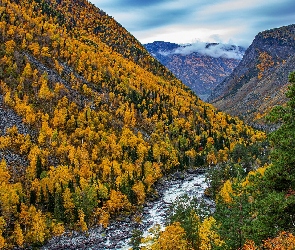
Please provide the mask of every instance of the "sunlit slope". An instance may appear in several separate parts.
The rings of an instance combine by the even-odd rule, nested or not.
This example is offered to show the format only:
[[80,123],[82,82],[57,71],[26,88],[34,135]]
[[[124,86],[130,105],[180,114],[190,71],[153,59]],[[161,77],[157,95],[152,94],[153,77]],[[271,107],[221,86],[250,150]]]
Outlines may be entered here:
[[[7,125],[1,126],[0,147],[2,161],[0,165],[0,199],[1,203],[0,246],[10,248],[14,246],[42,245],[48,238],[61,233],[68,227],[84,231],[89,227],[99,223],[107,226],[109,219],[123,212],[130,212],[137,206],[143,204],[147,195],[153,191],[153,183],[172,170],[203,166],[226,160],[228,152],[238,143],[251,143],[264,137],[263,133],[258,133],[238,120],[215,110],[212,106],[201,101],[167,70],[151,57],[135,39],[116,22],[86,1],[26,1],[1,1],[0,14],[0,31],[1,37],[0,54],[1,66],[0,70],[1,110]],[[131,52],[134,46],[138,49],[136,53]],[[99,25],[105,28],[96,29]]]

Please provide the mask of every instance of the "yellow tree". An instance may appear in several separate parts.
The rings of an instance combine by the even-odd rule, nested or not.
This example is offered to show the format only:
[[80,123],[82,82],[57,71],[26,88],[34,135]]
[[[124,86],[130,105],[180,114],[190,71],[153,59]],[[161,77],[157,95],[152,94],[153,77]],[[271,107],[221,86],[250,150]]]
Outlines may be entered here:
[[5,43],[6,50],[6,54],[8,54],[8,55],[13,53],[14,49],[16,45],[16,43],[12,40],[10,40]]
[[232,197],[231,197],[233,193],[232,184],[230,180],[227,180],[222,187],[219,193],[221,199],[223,199],[223,201],[227,203],[231,203],[232,201]]
[[11,215],[17,212],[17,206],[19,203],[19,198],[18,194],[22,194],[22,190],[21,185],[20,183],[14,184],[13,184],[9,182],[10,178],[10,175],[6,167],[6,163],[3,159],[0,163],[0,196],[1,210],[2,214],[6,220],[10,219]]
[[73,201],[72,195],[69,188],[66,188],[63,194],[63,205],[65,209],[65,213],[67,217],[67,218],[70,222],[72,220],[74,215],[73,214],[75,206],[74,202]]
[[200,250],[211,250],[215,246],[221,247],[224,243],[221,239],[220,237],[215,230],[216,227],[217,229],[216,220],[212,217],[211,216],[209,217],[204,219],[204,220],[201,224],[199,230],[199,235],[201,243],[200,246]]
[[213,148],[209,151],[211,152],[208,152],[206,159],[208,164],[211,165],[215,165],[217,162],[217,158],[216,158],[214,149]]
[[28,46],[28,47],[32,52],[34,56],[38,56],[40,53],[40,47],[38,43],[34,42],[33,43]]
[[49,48],[45,46],[46,47],[42,47],[41,52],[41,56],[46,57],[50,57],[51,56],[49,52]]
[[178,250],[176,249],[183,250],[190,249],[188,242],[186,240],[186,235],[185,230],[181,227],[179,222],[176,222],[171,225],[167,226],[164,231],[160,233],[158,240],[152,245],[151,249],[154,250]]
[[23,247],[24,241],[24,237],[23,232],[21,228],[19,223],[16,223],[14,227],[14,233],[15,243],[18,245],[16,246]]
[[140,181],[136,183],[135,183],[133,187],[132,188],[132,189],[135,193],[137,197],[137,201],[139,205],[143,204],[145,200],[146,195],[145,192],[145,188],[142,182]]
[[0,249],[4,249],[6,243],[5,239],[2,234],[3,234],[4,230],[5,230],[7,225],[5,220],[1,215],[0,220]]
[[85,215],[83,211],[84,210],[79,209],[78,213],[79,217],[79,220],[77,224],[81,230],[82,231],[84,232],[88,230],[87,225],[85,221]]
[[39,79],[40,88],[38,96],[40,99],[49,100],[54,96],[54,95],[53,91],[52,93],[48,86],[48,79],[47,79],[48,77],[46,73],[44,73]]
[[10,179],[10,175],[7,169],[6,162],[3,158],[0,163],[0,184],[7,183],[9,180]]
[[131,205],[128,200],[127,196],[123,194],[119,191],[113,190],[111,190],[109,199],[106,203],[107,207],[111,214],[112,213],[117,213],[124,210],[128,210],[131,206]]
[[30,243],[37,243],[41,244],[45,241],[46,231],[46,223],[45,218],[41,211],[36,209],[35,206],[31,205],[28,211],[28,213],[30,222],[29,227],[29,229],[26,236]]
[[4,249],[5,247],[5,243],[6,243],[5,239],[2,235],[3,232],[0,230],[0,249]]
[[102,225],[104,228],[108,228],[107,227],[109,223],[110,216],[109,212],[107,212],[105,208],[97,208],[95,213],[98,218],[99,218],[98,223]]

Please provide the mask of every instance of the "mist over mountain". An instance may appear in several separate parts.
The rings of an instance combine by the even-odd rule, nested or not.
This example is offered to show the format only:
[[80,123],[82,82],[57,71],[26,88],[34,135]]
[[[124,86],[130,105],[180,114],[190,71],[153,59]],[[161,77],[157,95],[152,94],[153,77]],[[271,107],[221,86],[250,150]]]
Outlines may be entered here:
[[[193,53],[197,53],[204,56],[208,56],[216,58],[230,58],[234,59],[241,60],[245,51],[245,49],[241,47],[233,45],[217,43],[196,42],[196,43],[189,44],[185,45],[181,45],[169,53],[174,54],[188,55]],[[165,53],[167,52],[162,52]]]
[[175,74],[178,78],[195,92],[201,99],[205,100],[214,88],[227,76],[231,73],[241,60],[245,50],[243,47],[232,45],[216,43],[210,43],[198,42],[191,44],[182,45],[168,42],[157,41],[145,45],[146,49],[165,66]]

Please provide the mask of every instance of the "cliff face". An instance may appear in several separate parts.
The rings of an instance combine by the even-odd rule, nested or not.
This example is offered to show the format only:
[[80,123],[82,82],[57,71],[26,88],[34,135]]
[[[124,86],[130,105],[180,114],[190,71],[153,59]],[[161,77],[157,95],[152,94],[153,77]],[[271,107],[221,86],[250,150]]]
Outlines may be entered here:
[[[200,45],[196,49],[194,45],[182,46],[174,43],[164,42],[158,42],[160,41],[151,43],[145,45],[146,49],[157,59],[170,70],[174,73],[177,78],[179,79],[197,94],[200,98],[204,100],[208,97],[212,90],[230,74],[240,61],[240,58],[244,51],[244,49],[240,47],[208,43],[204,43],[202,49]],[[227,54],[231,52],[231,55]]]
[[294,56],[295,50],[295,24],[262,32],[257,35],[251,45],[246,51],[242,60],[232,73],[220,84],[215,88],[207,100],[220,109],[233,115],[242,117],[248,122],[258,119],[271,109],[275,105],[281,104],[285,102],[285,93],[288,83],[288,74],[295,69],[295,60]]

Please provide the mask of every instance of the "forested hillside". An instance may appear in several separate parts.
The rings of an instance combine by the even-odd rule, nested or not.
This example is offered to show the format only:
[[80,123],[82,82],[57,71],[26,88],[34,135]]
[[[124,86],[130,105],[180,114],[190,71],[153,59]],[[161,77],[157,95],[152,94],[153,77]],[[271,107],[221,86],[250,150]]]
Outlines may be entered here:
[[0,247],[10,248],[14,246],[25,247],[43,245],[51,236],[62,234],[67,228],[84,231],[94,225],[101,224],[106,227],[110,218],[116,218],[119,214],[131,212],[144,203],[146,198],[153,190],[153,184],[161,177],[176,169],[183,169],[210,165],[227,160],[228,155],[235,145],[243,143],[249,145],[265,138],[264,133],[255,131],[238,120],[216,110],[212,106],[201,101],[157,61],[153,59],[134,37],[112,18],[85,0],[54,1],[32,0],[2,0],[0,8],[0,63],[0,107],[1,119],[0,154],[1,160],[0,173]]

